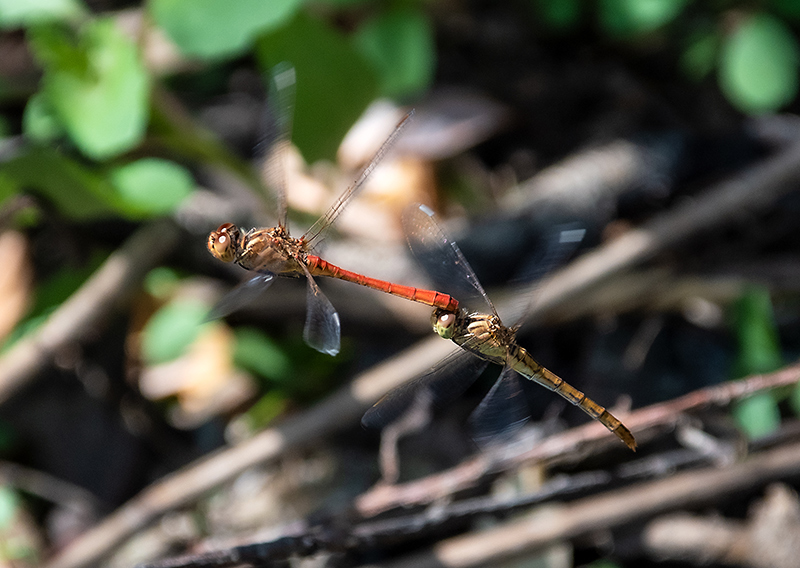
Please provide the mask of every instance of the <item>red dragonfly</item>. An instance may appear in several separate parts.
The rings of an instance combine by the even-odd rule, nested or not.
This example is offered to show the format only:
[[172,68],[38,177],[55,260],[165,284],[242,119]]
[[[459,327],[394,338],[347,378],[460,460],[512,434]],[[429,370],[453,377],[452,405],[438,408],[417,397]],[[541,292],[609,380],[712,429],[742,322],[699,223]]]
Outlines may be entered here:
[[348,203],[357,193],[407,125],[413,111],[405,116],[354,181],[301,238],[291,237],[287,227],[287,209],[282,160],[288,145],[292,94],[294,83],[294,68],[288,67],[276,71],[273,75],[279,98],[278,137],[267,160],[267,171],[277,194],[278,224],[271,228],[259,228],[243,231],[231,222],[223,224],[209,234],[207,246],[212,255],[223,262],[232,262],[259,274],[220,302],[213,312],[217,317],[231,313],[241,302],[241,292],[251,295],[254,288],[266,288],[276,276],[299,278],[305,276],[308,284],[306,320],[304,330],[304,338],[307,344],[321,352],[333,355],[338,353],[340,346],[340,321],[336,311],[315,282],[314,275],[341,279],[434,307],[452,310],[458,309],[458,301],[448,295],[379,280],[340,268],[311,253],[312,247],[320,242],[326,232]]
[[475,441],[491,441],[499,435],[509,435],[528,418],[517,376],[521,376],[555,392],[602,424],[632,450],[636,450],[636,441],[628,428],[607,410],[536,361],[515,339],[519,323],[511,327],[503,325],[494,306],[456,243],[448,238],[434,220],[432,211],[425,206],[419,206],[408,211],[403,220],[409,244],[417,260],[425,266],[442,288],[457,294],[463,303],[455,311],[436,307],[431,320],[433,329],[441,337],[452,340],[464,350],[459,354],[410,384],[392,391],[364,415],[362,423],[368,427],[383,426],[395,420],[414,401],[409,395],[424,395],[433,403],[441,406],[465,390],[489,363],[500,365],[503,369],[495,384],[470,418],[477,435]]

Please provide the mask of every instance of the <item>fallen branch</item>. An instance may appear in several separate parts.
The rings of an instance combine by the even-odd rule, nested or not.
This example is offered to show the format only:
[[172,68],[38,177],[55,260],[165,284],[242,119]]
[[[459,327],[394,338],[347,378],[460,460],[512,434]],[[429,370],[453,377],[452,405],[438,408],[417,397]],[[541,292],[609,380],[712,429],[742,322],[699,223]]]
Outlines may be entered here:
[[498,565],[511,559],[523,557],[555,543],[589,534],[594,531],[603,531],[679,509],[693,509],[716,502],[734,493],[760,486],[775,480],[796,477],[800,471],[800,443],[753,455],[747,461],[725,468],[709,468],[678,473],[668,478],[644,483],[558,506],[548,506],[545,514],[532,514],[526,517],[483,531],[441,541],[426,552],[409,556],[394,562],[382,564],[382,568],[466,568],[477,566]]
[[55,311],[39,329],[15,343],[0,359],[0,403],[5,401],[53,361],[56,354],[67,345],[85,340],[97,334],[101,322],[136,290],[147,272],[161,261],[178,242],[179,229],[172,221],[163,220],[142,227],[117,251],[113,253],[91,277],[67,300]]
[[[454,468],[405,484],[376,487],[356,499],[355,508],[365,518],[393,508],[428,504],[463,490],[473,487],[492,473],[517,467],[523,463],[544,462],[554,463],[561,459],[571,459],[576,455],[585,453],[589,447],[596,449],[604,443],[616,443],[602,425],[592,422],[543,440],[530,449],[499,457],[495,454],[480,454]],[[763,390],[790,385],[800,381],[800,362],[771,374],[753,376],[742,380],[725,383],[693,392],[673,400],[645,407],[624,417],[625,423],[639,439],[646,438],[649,430],[673,428],[685,413],[699,410],[713,406],[724,407],[734,401]]]

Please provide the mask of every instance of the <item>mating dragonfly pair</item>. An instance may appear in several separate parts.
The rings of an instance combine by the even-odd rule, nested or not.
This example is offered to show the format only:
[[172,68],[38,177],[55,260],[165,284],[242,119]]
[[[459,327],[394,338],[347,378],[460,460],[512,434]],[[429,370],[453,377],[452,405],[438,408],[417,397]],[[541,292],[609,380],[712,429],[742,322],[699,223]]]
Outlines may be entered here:
[[[212,255],[224,262],[232,262],[259,274],[239,290],[243,291],[269,285],[276,276],[306,277],[308,293],[304,339],[312,348],[333,355],[339,352],[340,324],[338,314],[314,280],[315,276],[332,277],[372,288],[433,307],[432,322],[434,331],[443,338],[451,340],[462,348],[458,361],[446,363],[450,367],[470,370],[457,378],[462,393],[490,362],[503,366],[503,372],[473,415],[481,415],[519,392],[513,385],[518,374],[557,393],[601,423],[634,451],[637,443],[630,431],[606,409],[541,365],[516,341],[516,328],[503,325],[496,310],[458,246],[443,233],[426,206],[416,206],[404,215],[404,228],[413,253],[437,279],[456,291],[453,295],[386,282],[340,268],[311,253],[313,245],[318,244],[331,225],[360,188],[408,123],[410,112],[399,124],[355,181],[301,238],[291,237],[287,227],[285,188],[280,182],[274,189],[278,192],[278,226],[244,231],[231,223],[225,223],[209,234],[207,246]],[[425,389],[439,402],[457,396],[452,387],[438,389],[436,384],[445,374],[432,371],[406,387],[400,387],[382,399],[366,413],[362,421],[365,425],[384,426],[399,414],[398,410],[415,390]],[[239,303],[236,289],[216,309],[217,316],[229,313]],[[288,130],[279,134],[278,146],[288,141]],[[270,160],[280,160],[280,154],[273,152]],[[279,168],[281,164],[273,164],[272,169]]]

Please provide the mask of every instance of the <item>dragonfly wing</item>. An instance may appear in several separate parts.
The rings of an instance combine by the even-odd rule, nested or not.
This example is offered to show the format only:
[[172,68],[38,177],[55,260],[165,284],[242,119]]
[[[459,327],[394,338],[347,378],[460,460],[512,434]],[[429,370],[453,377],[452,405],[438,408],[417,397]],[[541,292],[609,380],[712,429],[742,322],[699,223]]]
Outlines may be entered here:
[[305,342],[310,346],[320,352],[335,356],[340,351],[340,321],[339,316],[334,307],[323,293],[306,268],[306,274],[308,283],[307,290],[307,312],[303,335]]
[[471,415],[469,421],[473,434],[473,438],[480,448],[485,448],[494,443],[512,438],[527,421],[529,417],[528,407],[520,381],[518,373],[509,367],[505,367],[503,371],[489,392]]
[[433,281],[437,290],[451,295],[470,310],[485,313],[489,312],[496,313],[494,308],[473,270],[455,242],[447,236],[435,221],[433,212],[426,205],[416,205],[405,211],[402,220],[408,243],[415,258],[421,264]]
[[463,351],[454,354],[441,361],[425,374],[391,391],[366,412],[362,419],[362,425],[367,428],[381,429],[398,420],[412,405],[418,396],[429,396],[434,407],[441,408],[461,395],[475,380],[489,363],[467,352]]
[[306,243],[310,246],[317,244],[323,238],[325,233],[349,202],[359,191],[364,185],[368,178],[390,150],[404,129],[409,123],[415,111],[411,110],[404,116],[355,180],[337,199],[323,216],[319,218],[303,237]]
[[527,290],[526,294],[516,294],[509,304],[508,312],[514,315],[516,321],[512,327],[517,327],[531,310],[535,304],[538,297],[538,292],[542,279],[554,269],[565,263],[575,252],[583,241],[586,230],[577,223],[563,224],[552,232],[543,248],[542,253],[533,258],[529,258],[517,272],[514,279],[519,282],[536,284],[526,286]]
[[284,62],[272,68],[267,107],[261,128],[263,135],[256,148],[256,154],[262,156],[262,176],[267,186],[271,188],[275,195],[278,221],[279,226],[285,228],[287,223],[286,170],[286,159],[290,144],[295,98],[295,69],[291,64]]
[[274,275],[271,273],[262,273],[240,284],[221,298],[208,314],[207,319],[208,321],[224,317],[250,304],[258,298],[271,284],[274,280]]

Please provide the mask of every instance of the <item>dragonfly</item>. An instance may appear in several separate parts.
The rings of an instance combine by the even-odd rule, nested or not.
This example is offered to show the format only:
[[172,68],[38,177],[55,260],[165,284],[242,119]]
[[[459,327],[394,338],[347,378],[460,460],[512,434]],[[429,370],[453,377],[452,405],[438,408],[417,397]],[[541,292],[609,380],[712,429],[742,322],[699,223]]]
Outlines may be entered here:
[[[362,423],[367,426],[380,426],[400,415],[403,408],[408,406],[410,393],[422,391],[436,403],[441,404],[469,386],[490,362],[502,366],[502,370],[494,385],[470,417],[470,422],[483,431],[478,432],[477,441],[489,441],[497,435],[513,431],[526,420],[527,409],[522,399],[517,377],[522,376],[556,393],[603,425],[629,448],[635,451],[636,441],[630,430],[605,408],[540,364],[515,340],[519,324],[509,328],[503,324],[495,308],[457,244],[448,238],[436,222],[430,209],[421,205],[408,210],[403,220],[408,242],[413,254],[421,264],[460,300],[460,306],[455,309],[436,307],[431,316],[433,331],[443,338],[452,341],[464,350],[454,359],[447,361],[410,384],[396,389],[377,402],[364,416]],[[452,385],[457,380],[461,385]]]
[[269,286],[276,276],[307,279],[307,311],[303,337],[307,344],[321,352],[335,356],[340,350],[340,323],[338,314],[313,278],[320,276],[340,279],[434,307],[452,310],[458,309],[458,301],[453,297],[433,291],[387,282],[344,269],[326,261],[312,252],[350,201],[364,185],[367,179],[396,141],[413,116],[413,110],[405,115],[353,182],[335,201],[326,212],[299,238],[290,235],[287,224],[287,204],[283,162],[289,143],[290,120],[294,85],[294,69],[288,66],[273,71],[273,81],[278,102],[276,106],[278,134],[266,162],[266,172],[277,196],[278,224],[270,228],[256,228],[246,231],[231,223],[224,223],[208,235],[207,248],[214,257],[223,262],[232,263],[259,274],[222,299],[212,312],[217,317],[229,314],[242,303],[242,298],[251,296]]

